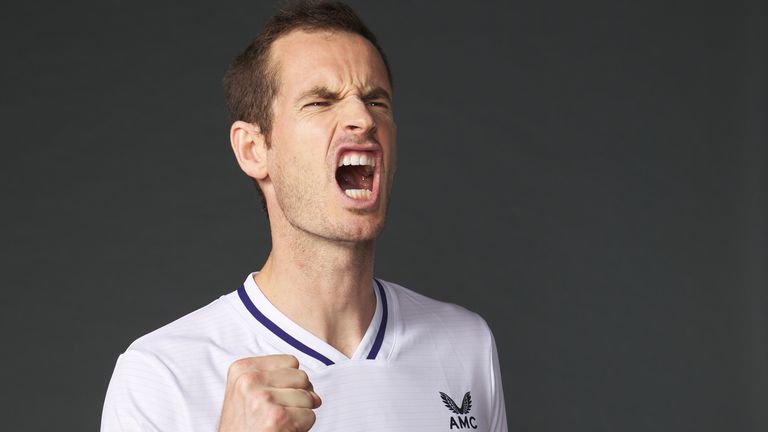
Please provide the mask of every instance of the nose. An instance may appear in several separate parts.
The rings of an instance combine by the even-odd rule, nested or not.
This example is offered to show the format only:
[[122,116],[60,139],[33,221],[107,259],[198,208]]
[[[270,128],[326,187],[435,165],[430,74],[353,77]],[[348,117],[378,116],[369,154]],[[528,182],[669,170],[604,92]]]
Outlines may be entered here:
[[357,96],[355,96],[346,101],[342,120],[344,129],[347,131],[360,134],[372,133],[376,128],[376,123],[366,103]]

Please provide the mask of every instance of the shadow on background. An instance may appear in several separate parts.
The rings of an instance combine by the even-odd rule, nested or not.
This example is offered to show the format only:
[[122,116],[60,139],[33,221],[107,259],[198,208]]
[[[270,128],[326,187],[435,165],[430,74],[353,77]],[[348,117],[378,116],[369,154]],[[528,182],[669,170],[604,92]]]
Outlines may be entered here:
[[[510,431],[768,431],[766,187],[766,13],[765,4],[709,2],[438,2],[356,2],[352,3],[378,35],[394,69],[400,160],[389,224],[378,248],[377,275],[439,299],[459,303],[482,314],[494,329],[501,357]],[[220,79],[228,63],[275,8],[255,2],[200,5],[111,1],[74,5],[50,2],[4,6],[0,19],[2,53],[2,241],[4,292],[2,319],[6,354],[2,369],[7,429],[93,430],[98,427],[104,393],[117,355],[134,339],[235,289],[249,271],[257,270],[270,248],[267,227],[255,193],[231,156]]]

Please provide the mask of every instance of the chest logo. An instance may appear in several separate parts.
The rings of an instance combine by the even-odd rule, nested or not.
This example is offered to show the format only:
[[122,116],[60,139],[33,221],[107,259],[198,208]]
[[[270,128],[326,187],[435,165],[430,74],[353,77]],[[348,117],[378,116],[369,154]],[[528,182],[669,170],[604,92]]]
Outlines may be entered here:
[[457,414],[457,416],[451,416],[450,423],[450,429],[477,429],[478,426],[476,418],[468,415],[472,406],[472,401],[470,392],[468,392],[464,395],[461,406],[460,408],[453,399],[443,392],[439,392],[439,393],[444,404],[452,413]]

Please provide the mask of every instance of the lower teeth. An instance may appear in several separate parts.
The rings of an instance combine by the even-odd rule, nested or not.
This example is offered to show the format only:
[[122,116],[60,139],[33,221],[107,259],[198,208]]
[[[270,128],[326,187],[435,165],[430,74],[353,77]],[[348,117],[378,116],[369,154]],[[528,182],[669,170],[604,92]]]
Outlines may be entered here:
[[345,194],[350,197],[354,199],[369,199],[371,196],[372,191],[365,189],[349,189],[344,191]]

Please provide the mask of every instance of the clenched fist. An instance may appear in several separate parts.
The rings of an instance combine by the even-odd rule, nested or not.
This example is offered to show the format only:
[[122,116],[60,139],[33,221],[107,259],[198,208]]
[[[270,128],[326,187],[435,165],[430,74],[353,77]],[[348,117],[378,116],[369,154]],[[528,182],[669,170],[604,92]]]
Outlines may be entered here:
[[231,364],[228,371],[227,382],[219,428],[219,432],[281,432],[285,431],[307,432],[315,422],[314,409],[321,405],[320,397],[315,393],[306,373],[298,369],[299,363],[295,357],[288,355],[271,355],[273,356],[253,357],[240,359]]

